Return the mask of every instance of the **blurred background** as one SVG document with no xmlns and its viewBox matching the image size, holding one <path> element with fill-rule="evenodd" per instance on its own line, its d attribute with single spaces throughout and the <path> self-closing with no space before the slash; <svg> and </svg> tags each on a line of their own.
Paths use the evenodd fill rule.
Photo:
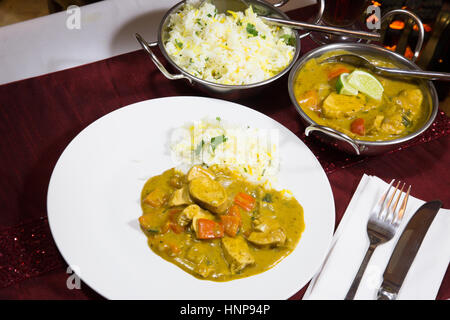
<svg viewBox="0 0 450 320">
<path fill-rule="evenodd" d="M 80 6 L 100 1 L 102 0 L 0 0 L 0 26 L 3 26 L 27 20 L 64 10 L 71 5 L 76 5 Z"/>
</svg>

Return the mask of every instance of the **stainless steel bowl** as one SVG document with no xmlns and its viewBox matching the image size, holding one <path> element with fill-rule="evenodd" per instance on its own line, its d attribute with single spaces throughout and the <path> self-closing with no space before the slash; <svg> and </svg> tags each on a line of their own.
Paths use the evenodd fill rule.
<svg viewBox="0 0 450 320">
<path fill-rule="evenodd" d="M 401 68 L 413 70 L 421 70 L 418 66 L 401 55 L 376 45 L 369 44 L 347 43 L 336 43 L 323 46 L 309 52 L 300 58 L 292 68 L 289 76 L 288 87 L 290 98 L 297 110 L 306 126 L 305 133 L 307 135 L 314 132 L 317 137 L 322 141 L 351 154 L 362 155 L 373 155 L 383 153 L 395 149 L 416 138 L 430 126 L 436 117 L 438 110 L 438 98 L 436 90 L 431 81 L 419 80 L 418 82 L 424 94 L 424 101 L 429 101 L 430 110 L 428 119 L 420 129 L 406 136 L 392 140 L 384 141 L 366 141 L 353 139 L 343 133 L 327 127 L 319 125 L 310 118 L 303 110 L 298 103 L 294 94 L 294 82 L 299 72 L 308 60 L 318 58 L 328 52 L 339 50 L 343 50 L 357 54 L 366 55 L 389 61 Z"/>
<path fill-rule="evenodd" d="M 234 100 L 254 95 L 259 92 L 262 88 L 278 79 L 288 72 L 294 64 L 300 53 L 300 38 L 308 34 L 299 35 L 297 31 L 293 30 L 296 38 L 296 49 L 291 63 L 282 71 L 278 74 L 264 81 L 256 83 L 244 85 L 228 85 L 215 83 L 198 78 L 188 73 L 177 65 L 173 61 L 168 54 L 164 46 L 165 39 L 167 39 L 167 26 L 170 16 L 175 13 L 184 5 L 186 1 L 182 1 L 171 8 L 164 16 L 159 26 L 158 35 L 158 41 L 150 43 L 146 42 L 140 35 L 136 34 L 136 38 L 141 45 L 149 54 L 151 59 L 162 73 L 170 80 L 186 79 L 192 86 L 212 96 L 230 100 Z M 289 1 L 284 0 L 274 5 L 268 3 L 264 1 L 256 0 L 248 0 L 247 3 L 260 12 L 267 16 L 289 19 L 287 15 L 277 8 Z M 168 71 L 152 51 L 151 47 L 158 46 L 165 58 L 178 73 L 173 74 Z"/>
</svg>

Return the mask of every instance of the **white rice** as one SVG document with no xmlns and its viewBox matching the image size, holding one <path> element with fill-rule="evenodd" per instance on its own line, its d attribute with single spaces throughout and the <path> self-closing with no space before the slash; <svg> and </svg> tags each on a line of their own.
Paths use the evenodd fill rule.
<svg viewBox="0 0 450 320">
<path fill-rule="evenodd" d="M 292 41 L 294 40 L 292 31 L 288 28 L 265 24 L 253 11 L 250 6 L 244 13 L 228 11 L 228 14 L 217 14 L 215 6 L 208 2 L 194 1 L 188 1 L 179 12 L 170 16 L 168 38 L 164 44 L 169 55 L 177 65 L 189 73 L 199 78 L 209 81 L 222 84 L 240 85 L 260 82 L 276 75 L 286 68 L 292 60 L 295 50 Z"/>
<path fill-rule="evenodd" d="M 215 164 L 227 166 L 246 178 L 256 183 L 266 183 L 270 186 L 276 181 L 279 168 L 278 143 L 280 133 L 276 130 L 266 130 L 244 126 L 240 126 L 227 123 L 222 119 L 217 118 L 213 120 L 206 119 L 187 124 L 172 133 L 170 144 L 172 159 L 181 171 L 197 164 L 208 166 Z"/>
</svg>

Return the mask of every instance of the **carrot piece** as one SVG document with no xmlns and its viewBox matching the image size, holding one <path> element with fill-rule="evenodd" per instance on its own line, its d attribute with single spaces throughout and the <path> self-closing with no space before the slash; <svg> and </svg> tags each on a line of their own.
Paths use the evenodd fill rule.
<svg viewBox="0 0 450 320">
<path fill-rule="evenodd" d="M 167 222 L 167 223 L 163 225 L 161 229 L 161 233 L 164 234 L 168 232 L 170 229 L 171 231 L 171 227 L 170 222 Z"/>
<path fill-rule="evenodd" d="M 162 234 L 166 233 L 170 230 L 175 233 L 178 234 L 183 232 L 184 230 L 185 229 L 181 226 L 177 224 L 170 222 L 168 222 L 162 227 L 161 232 Z"/>
<path fill-rule="evenodd" d="M 177 214 L 181 212 L 183 210 L 179 209 L 172 209 L 168 211 L 168 212 L 169 221 L 176 223 Z"/>
<path fill-rule="evenodd" d="M 304 93 L 299 97 L 298 102 L 302 108 L 308 108 L 317 111 L 318 109 L 319 101 L 318 94 L 316 90 L 309 90 Z"/>
<path fill-rule="evenodd" d="M 351 124 L 351 132 L 362 136 L 365 135 L 365 131 L 364 120 L 363 118 L 356 118 Z"/>
<path fill-rule="evenodd" d="M 243 209 L 249 212 L 253 210 L 256 201 L 255 198 L 254 198 L 248 194 L 241 192 L 240 192 L 235 196 L 234 201 L 235 203 Z"/>
<path fill-rule="evenodd" d="M 170 223 L 169 226 L 172 231 L 177 234 L 182 233 L 184 231 L 184 227 L 183 227 L 176 223 Z"/>
<path fill-rule="evenodd" d="M 230 216 L 234 216 L 238 218 L 239 220 L 239 226 L 242 226 L 242 219 L 240 210 L 241 210 L 238 205 L 232 205 L 228 210 L 226 214 L 226 215 Z"/>
<path fill-rule="evenodd" d="M 343 73 L 348 73 L 350 72 L 348 68 L 344 66 L 340 65 L 337 65 L 330 70 L 328 74 L 328 80 L 330 80 L 337 77 L 338 76 Z"/>
<path fill-rule="evenodd" d="M 237 234 L 241 220 L 240 217 L 235 216 L 223 215 L 220 218 L 222 222 L 224 228 L 224 232 L 228 235 L 232 237 L 233 237 Z"/>
<path fill-rule="evenodd" d="M 172 209 L 167 212 L 168 218 L 166 222 L 162 228 L 161 229 L 161 233 L 166 233 L 170 230 L 175 233 L 177 234 L 182 233 L 185 229 L 184 227 L 178 224 L 176 220 L 177 216 L 182 210 L 180 209 Z"/>
<path fill-rule="evenodd" d="M 235 205 L 233 205 L 228 209 L 227 214 L 229 216 L 234 216 L 239 217 L 239 219 L 241 218 L 241 214 L 240 211 L 239 206 Z"/>
<path fill-rule="evenodd" d="M 151 227 L 151 225 L 149 221 L 148 220 L 146 215 L 144 215 L 139 217 L 139 222 L 142 227 L 142 228 L 147 229 Z"/>
<path fill-rule="evenodd" d="M 207 239 L 222 238 L 224 235 L 224 229 L 223 225 L 212 220 L 208 219 L 198 219 L 197 222 L 197 238 L 200 239 Z"/>
<path fill-rule="evenodd" d="M 148 194 L 143 201 L 147 204 L 153 207 L 158 208 L 162 206 L 167 200 L 167 194 L 162 190 L 158 188 Z"/>
<path fill-rule="evenodd" d="M 166 222 L 161 229 L 161 233 L 164 234 L 168 232 L 169 230 L 177 234 L 181 233 L 185 230 L 184 227 L 175 222 L 173 222 L 169 220 L 169 221 Z"/>
</svg>

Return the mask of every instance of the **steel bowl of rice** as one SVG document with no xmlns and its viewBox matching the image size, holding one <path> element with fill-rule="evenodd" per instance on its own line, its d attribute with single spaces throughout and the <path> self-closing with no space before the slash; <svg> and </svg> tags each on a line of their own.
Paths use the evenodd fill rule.
<svg viewBox="0 0 450 320">
<path fill-rule="evenodd" d="M 147 42 L 140 35 L 136 33 L 137 40 L 148 53 L 159 70 L 170 80 L 185 79 L 194 87 L 212 96 L 230 100 L 235 100 L 253 95 L 288 72 L 298 58 L 300 51 L 300 36 L 296 31 L 289 28 L 265 23 L 258 15 L 289 19 L 287 15 L 273 5 L 264 1 L 250 0 L 246 3 L 250 6 L 244 11 L 235 12 L 229 10 L 225 13 L 219 13 L 214 5 L 208 1 L 194 0 L 187 0 L 177 4 L 166 13 L 159 26 L 158 35 L 158 40 L 154 42 Z M 164 57 L 174 69 L 176 73 L 169 72 L 151 49 L 158 46 Z M 287 3 L 283 1 L 279 4 Z"/>
</svg>

